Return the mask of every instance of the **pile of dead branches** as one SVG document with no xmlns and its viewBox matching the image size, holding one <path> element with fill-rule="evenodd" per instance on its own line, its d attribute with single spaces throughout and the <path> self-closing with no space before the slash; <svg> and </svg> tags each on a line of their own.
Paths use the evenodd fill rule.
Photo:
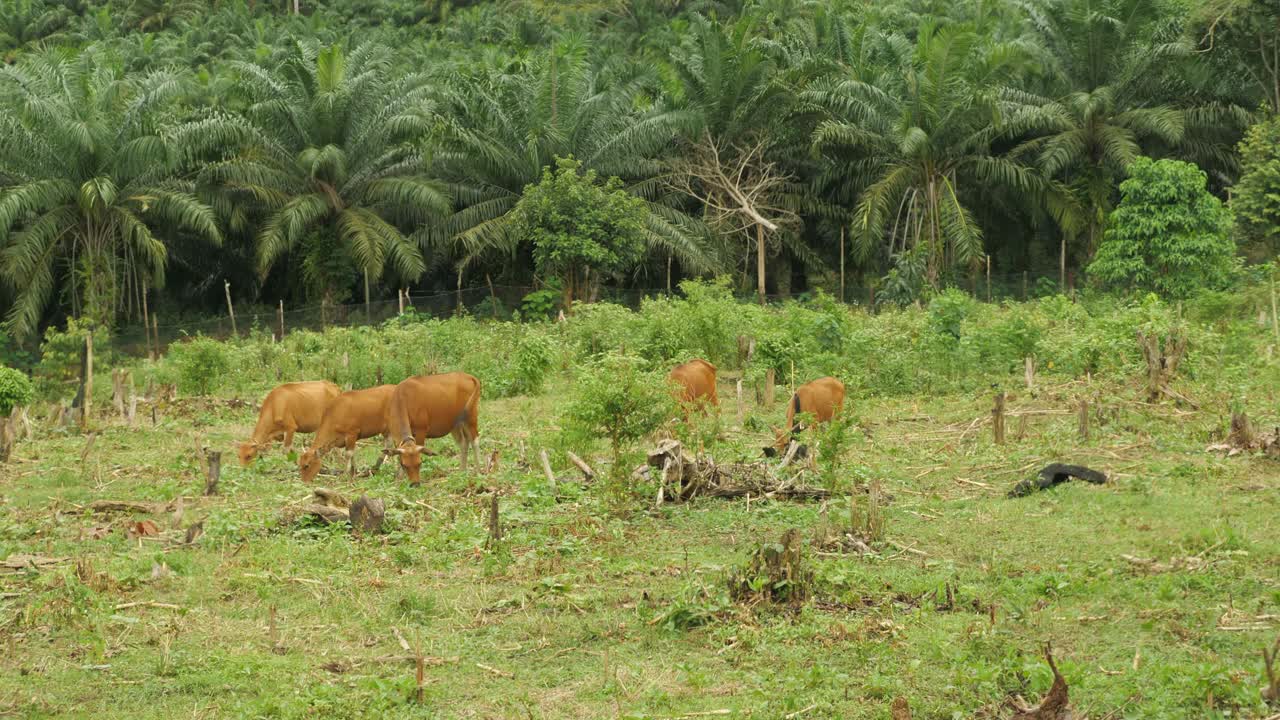
<svg viewBox="0 0 1280 720">
<path fill-rule="evenodd" d="M 667 501 L 687 501 L 697 496 L 729 498 L 746 496 L 772 498 L 822 499 L 830 496 L 829 491 L 804 484 L 803 479 L 808 472 L 799 467 L 788 469 L 794 453 L 790 454 L 779 464 L 761 462 L 739 463 L 719 463 L 707 456 L 695 456 L 686 451 L 678 440 L 668 439 L 660 442 L 656 448 L 647 455 L 647 463 L 635 471 L 634 475 L 659 481 L 658 504 Z"/>
</svg>

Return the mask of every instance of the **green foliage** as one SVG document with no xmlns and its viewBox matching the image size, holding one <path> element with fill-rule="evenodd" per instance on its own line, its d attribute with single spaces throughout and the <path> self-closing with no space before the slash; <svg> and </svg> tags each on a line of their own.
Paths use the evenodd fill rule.
<svg viewBox="0 0 1280 720">
<path fill-rule="evenodd" d="M 621 181 L 615 176 L 600 184 L 594 170 L 580 171 L 583 164 L 570 157 L 556 159 L 556 169 L 544 168 L 541 182 L 526 188 L 516 207 L 516 232 L 532 243 L 534 259 L 539 272 L 560 277 L 571 292 L 585 279 L 584 272 L 592 271 L 609 275 L 630 269 L 644 254 L 643 225 L 645 211 L 641 200 L 623 191 Z"/>
<path fill-rule="evenodd" d="M 1220 202 L 1206 191 L 1206 174 L 1194 165 L 1178 161 L 1140 158 L 1129 167 L 1130 177 L 1121 184 L 1122 201 L 1110 217 L 1108 230 L 1089 270 L 1091 276 L 1106 284 L 1133 290 L 1152 290 L 1170 298 L 1185 298 L 1200 290 L 1221 288 L 1231 281 L 1238 264 L 1230 235 L 1231 214 Z"/>
<path fill-rule="evenodd" d="M 1239 146 L 1241 161 L 1241 172 L 1239 180 L 1234 186 L 1231 198 L 1231 208 L 1234 212 L 1238 229 L 1244 241 L 1254 245 L 1269 258 L 1280 252 L 1280 115 L 1275 115 L 1252 126 Z"/>
<path fill-rule="evenodd" d="M 21 371 L 0 365 L 0 418 L 6 417 L 16 407 L 28 405 L 34 396 L 34 387 L 29 377 Z"/>
<path fill-rule="evenodd" d="M 40 349 L 40 360 L 34 371 L 38 394 L 43 398 L 57 400 L 70 397 L 75 391 L 81 368 L 81 360 L 90 325 L 90 321 L 67 318 L 65 328 L 61 331 L 55 326 L 46 327 Z M 95 365 L 100 368 L 112 362 L 112 356 L 109 331 L 101 325 L 94 325 L 93 335 L 95 354 Z"/>
<path fill-rule="evenodd" d="M 608 440 L 613 451 L 615 462 L 614 473 L 625 473 L 626 469 L 617 465 L 625 446 L 650 434 L 665 420 L 675 415 L 675 405 L 663 373 L 645 370 L 643 362 L 634 356 L 610 354 L 583 368 L 575 383 L 575 395 L 566 413 L 566 426 L 583 437 L 602 437 Z"/>
<path fill-rule="evenodd" d="M 228 348 L 225 344 L 208 337 L 198 336 L 188 341 L 175 344 L 169 347 L 168 358 L 176 368 L 179 385 L 183 392 L 205 394 L 218 385 L 220 377 L 230 372 L 232 365 Z"/>
</svg>

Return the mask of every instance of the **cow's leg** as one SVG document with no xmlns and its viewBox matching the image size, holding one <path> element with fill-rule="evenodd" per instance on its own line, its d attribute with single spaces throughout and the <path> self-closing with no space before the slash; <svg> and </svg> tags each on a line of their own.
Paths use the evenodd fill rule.
<svg viewBox="0 0 1280 720">
<path fill-rule="evenodd" d="M 356 442 L 355 438 L 348 436 L 346 444 L 347 468 L 348 477 L 350 481 L 354 481 L 355 473 L 355 448 Z"/>
<path fill-rule="evenodd" d="M 467 473 L 468 461 L 468 455 L 470 444 L 468 441 L 468 434 L 465 427 L 454 433 L 455 440 L 459 448 L 461 469 L 463 473 Z"/>
<path fill-rule="evenodd" d="M 376 460 L 371 472 L 372 476 L 377 474 L 388 455 L 392 446 L 390 434 L 383 434 L 383 451 Z M 399 479 L 399 472 L 397 472 L 396 478 Z"/>
<path fill-rule="evenodd" d="M 484 467 L 484 466 L 481 460 L 479 445 L 480 445 L 478 433 L 472 433 L 470 442 L 475 454 L 475 462 L 478 470 Z"/>
</svg>

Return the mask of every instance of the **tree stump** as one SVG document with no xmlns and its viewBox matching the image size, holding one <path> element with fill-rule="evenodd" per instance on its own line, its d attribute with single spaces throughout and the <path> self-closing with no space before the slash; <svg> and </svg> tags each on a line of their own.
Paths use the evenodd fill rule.
<svg viewBox="0 0 1280 720">
<path fill-rule="evenodd" d="M 489 537 L 486 544 L 495 544 L 502 539 L 502 531 L 500 521 L 498 496 L 496 492 L 493 492 L 490 497 L 489 514 Z"/>
<path fill-rule="evenodd" d="M 362 495 L 349 506 L 349 517 L 353 530 L 358 534 L 371 534 L 381 532 L 385 516 L 385 502 L 380 499 L 371 499 Z"/>
<path fill-rule="evenodd" d="M 1137 339 L 1147 367 L 1147 400 L 1151 403 L 1157 402 L 1164 396 L 1186 401 L 1184 397 L 1174 392 L 1170 385 L 1186 352 L 1187 340 L 1185 333 L 1180 329 L 1175 328 L 1170 331 L 1162 346 L 1160 339 L 1156 334 L 1138 330 Z"/>
<path fill-rule="evenodd" d="M 1231 413 L 1230 430 L 1227 441 L 1232 448 L 1247 450 L 1252 449 L 1258 445 L 1258 439 L 1248 415 L 1244 411 L 1236 412 Z"/>
<path fill-rule="evenodd" d="M 1005 418 L 1006 396 L 1004 392 L 998 392 L 995 396 L 995 403 L 992 410 L 993 430 L 994 443 L 1001 446 L 1005 441 Z"/>
<path fill-rule="evenodd" d="M 220 479 L 221 461 L 222 454 L 221 451 L 206 451 L 206 460 L 207 479 L 205 490 L 205 496 L 211 496 L 217 494 L 217 486 Z"/>
<path fill-rule="evenodd" d="M 1079 402 L 1078 411 L 1078 432 L 1079 438 L 1083 441 L 1088 441 L 1090 436 L 1089 423 L 1089 403 L 1087 398 L 1081 397 Z"/>
</svg>

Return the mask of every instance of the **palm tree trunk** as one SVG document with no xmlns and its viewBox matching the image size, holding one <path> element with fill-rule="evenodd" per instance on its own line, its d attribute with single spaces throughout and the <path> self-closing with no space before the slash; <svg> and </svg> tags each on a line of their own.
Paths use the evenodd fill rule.
<svg viewBox="0 0 1280 720">
<path fill-rule="evenodd" d="M 366 323 L 371 323 L 370 293 L 369 286 L 369 275 L 367 267 L 363 272 L 364 290 L 364 299 L 366 315 Z"/>
<path fill-rule="evenodd" d="M 1060 268 L 1059 291 L 1065 293 L 1066 283 L 1066 267 L 1067 245 L 1067 236 L 1064 232 L 1061 237 L 1060 248 Z"/>
<path fill-rule="evenodd" d="M 766 305 L 765 268 L 765 254 L 764 229 L 762 225 L 757 224 L 756 228 L 757 232 L 757 283 L 759 304 Z"/>
</svg>

